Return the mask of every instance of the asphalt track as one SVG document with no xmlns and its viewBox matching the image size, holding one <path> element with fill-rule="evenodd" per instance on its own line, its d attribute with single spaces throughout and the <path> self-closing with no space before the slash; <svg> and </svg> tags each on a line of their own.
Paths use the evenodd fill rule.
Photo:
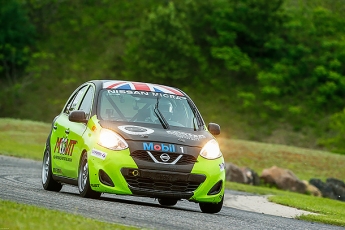
<svg viewBox="0 0 345 230">
<path fill-rule="evenodd" d="M 61 192 L 57 193 L 43 190 L 41 183 L 41 162 L 25 159 L 2 156 L 0 154 L 0 199 L 16 201 L 22 203 L 30 204 L 81 215 L 102 221 L 134 226 L 147 229 L 214 229 L 212 230 L 221 229 L 292 229 L 297 230 L 301 229 L 305 230 L 310 229 L 325 229 L 329 230 L 336 229 L 345 229 L 345 228 L 329 225 L 315 223 L 298 220 L 253 212 L 228 207 L 224 207 L 218 214 L 207 214 L 201 213 L 198 205 L 194 203 L 186 201 L 179 202 L 176 206 L 167 208 L 160 206 L 156 200 L 149 198 L 134 197 L 130 196 L 106 195 L 103 194 L 99 200 L 81 198 L 76 187 L 70 186 L 64 186 Z M 225 198 L 229 197 L 237 193 L 233 191 L 226 191 Z"/>
</svg>

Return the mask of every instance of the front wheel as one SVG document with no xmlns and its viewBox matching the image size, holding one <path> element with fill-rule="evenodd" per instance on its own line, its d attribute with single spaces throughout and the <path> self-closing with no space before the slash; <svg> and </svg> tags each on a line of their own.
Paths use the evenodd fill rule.
<svg viewBox="0 0 345 230">
<path fill-rule="evenodd" d="M 199 206 L 202 212 L 205 213 L 217 213 L 221 211 L 223 204 L 224 196 L 223 196 L 221 201 L 218 203 L 199 203 Z"/>
<path fill-rule="evenodd" d="M 51 156 L 49 146 L 46 146 L 44 153 L 42 165 L 42 171 L 41 175 L 43 188 L 46 190 L 51 191 L 55 191 L 57 192 L 61 190 L 62 186 L 63 185 L 55 181 L 52 177 L 51 158 Z"/>
<path fill-rule="evenodd" d="M 87 155 L 88 154 L 84 153 L 81 159 L 79 168 L 78 179 L 78 186 L 79 192 L 81 196 L 87 198 L 91 198 L 96 199 L 100 197 L 101 193 L 97 192 L 92 190 L 90 185 L 89 178 L 88 166 Z"/>
</svg>

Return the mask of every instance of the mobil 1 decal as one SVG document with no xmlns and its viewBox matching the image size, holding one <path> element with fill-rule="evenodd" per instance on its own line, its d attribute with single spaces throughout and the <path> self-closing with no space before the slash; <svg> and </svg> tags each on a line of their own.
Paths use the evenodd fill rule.
<svg viewBox="0 0 345 230">
<path fill-rule="evenodd" d="M 168 152 L 166 153 L 172 152 L 181 153 L 185 153 L 186 151 L 185 147 L 183 146 L 178 146 L 174 144 L 164 143 L 147 142 L 143 142 L 143 150 L 151 151 Z"/>
</svg>

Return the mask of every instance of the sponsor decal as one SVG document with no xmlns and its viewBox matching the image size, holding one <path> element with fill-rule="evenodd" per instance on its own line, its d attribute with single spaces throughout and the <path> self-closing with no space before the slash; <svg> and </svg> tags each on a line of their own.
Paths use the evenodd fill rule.
<svg viewBox="0 0 345 230">
<path fill-rule="evenodd" d="M 70 162 L 72 162 L 72 158 L 67 157 L 63 156 L 59 156 L 55 155 L 54 156 L 53 158 L 58 160 L 62 160 Z"/>
<path fill-rule="evenodd" d="M 74 145 L 78 142 L 75 140 L 70 140 L 66 138 L 59 138 L 58 136 L 54 150 L 54 153 L 60 153 L 61 155 L 65 155 L 72 156 L 73 151 L 74 147 Z"/>
<path fill-rule="evenodd" d="M 62 174 L 62 170 L 59 168 L 53 168 L 53 172 L 55 173 Z"/>
<path fill-rule="evenodd" d="M 124 125 L 122 126 L 118 126 L 119 129 L 124 132 L 128 134 L 135 135 L 145 135 L 153 133 L 155 131 L 152 129 L 146 128 L 144 127 L 128 125 Z"/>
<path fill-rule="evenodd" d="M 200 139 L 207 138 L 203 135 L 197 135 L 189 133 L 182 132 L 178 131 L 166 131 L 168 134 L 173 135 L 179 138 L 191 140 L 195 141 L 199 141 Z"/>
<path fill-rule="evenodd" d="M 107 154 L 103 152 L 93 149 L 91 153 L 91 155 L 103 160 L 106 158 Z"/>
<path fill-rule="evenodd" d="M 122 91 L 137 91 L 146 93 L 149 92 L 153 92 L 167 94 L 172 94 L 180 96 L 184 95 L 178 90 L 174 88 L 167 86 L 148 83 L 139 82 L 121 81 L 110 81 L 112 82 L 107 82 L 103 84 L 103 87 L 109 89 L 109 90 Z"/>
<path fill-rule="evenodd" d="M 91 187 L 95 187 L 98 188 L 99 186 L 99 184 L 90 184 Z"/>
<path fill-rule="evenodd" d="M 225 163 L 224 162 L 220 164 L 219 163 L 220 170 L 221 172 L 225 170 Z"/>
<path fill-rule="evenodd" d="M 149 96 L 165 98 L 180 100 L 182 100 L 186 99 L 185 97 L 176 95 L 174 94 L 163 93 L 153 92 L 138 91 L 130 90 L 107 90 L 107 93 L 110 94 L 116 94 L 114 95 L 122 94 L 139 95 Z"/>
<path fill-rule="evenodd" d="M 158 151 L 171 152 L 175 152 L 175 145 L 171 144 L 165 144 L 161 143 L 159 144 L 151 142 L 144 142 L 143 144 L 143 148 L 144 150 L 153 151 L 151 150 Z"/>
<path fill-rule="evenodd" d="M 141 91 L 127 90 L 107 90 L 108 94 L 126 94 L 141 95 L 149 96 L 150 94 L 150 92 Z"/>
</svg>

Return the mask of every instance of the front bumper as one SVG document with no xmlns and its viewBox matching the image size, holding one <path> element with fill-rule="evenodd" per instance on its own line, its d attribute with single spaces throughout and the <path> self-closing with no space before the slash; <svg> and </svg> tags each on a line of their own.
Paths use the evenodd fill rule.
<svg viewBox="0 0 345 230">
<path fill-rule="evenodd" d="M 199 187 L 201 183 L 205 181 L 206 176 L 201 174 L 183 173 L 170 172 L 166 171 L 150 170 L 144 169 L 122 168 L 121 172 L 127 182 L 129 187 L 133 194 L 153 197 L 156 198 L 165 198 L 186 199 L 190 199 L 194 195 L 194 191 Z"/>
<path fill-rule="evenodd" d="M 225 175 L 223 158 L 219 158 L 214 160 L 208 160 L 199 156 L 190 173 L 184 172 L 177 172 L 173 170 L 162 170 L 161 164 L 159 169 L 139 169 L 132 157 L 128 149 L 120 151 L 112 151 L 97 145 L 97 149 L 88 154 L 88 159 L 90 182 L 92 189 L 99 192 L 119 194 L 120 195 L 134 195 L 158 198 L 185 199 L 196 202 L 209 202 L 216 203 L 220 202 L 224 193 L 224 185 Z M 96 151 L 99 154 L 91 154 Z"/>
</svg>

